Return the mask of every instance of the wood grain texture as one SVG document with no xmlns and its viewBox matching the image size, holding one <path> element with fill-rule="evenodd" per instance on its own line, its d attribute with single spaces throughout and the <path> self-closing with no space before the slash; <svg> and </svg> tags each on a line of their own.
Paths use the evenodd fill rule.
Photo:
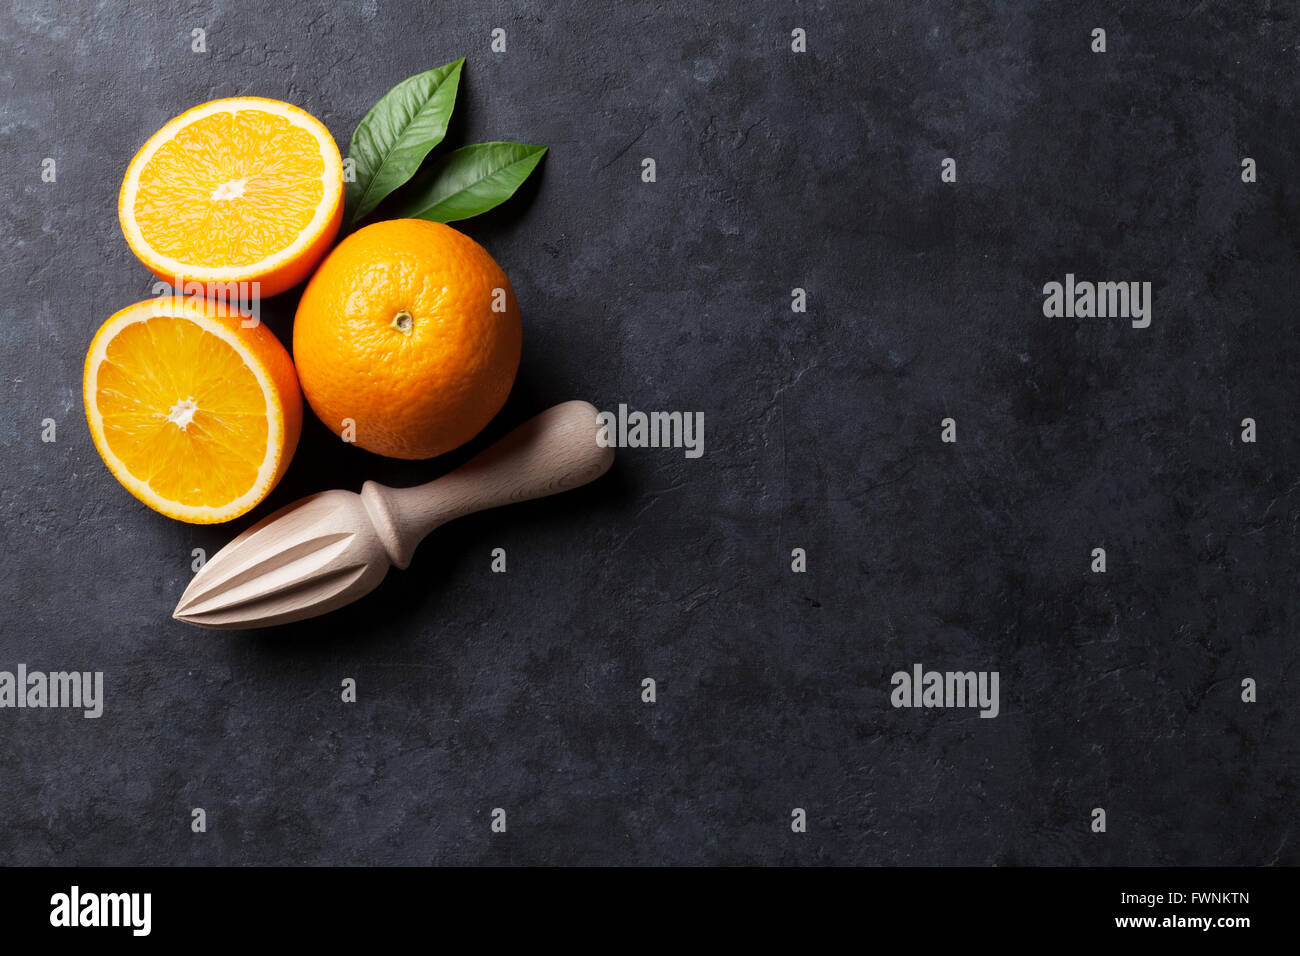
<svg viewBox="0 0 1300 956">
<path fill-rule="evenodd" d="M 457 470 L 424 485 L 398 490 L 367 481 L 360 494 L 336 490 L 309 496 L 278 511 L 241 534 L 202 567 L 183 594 L 172 617 L 206 628 L 259 628 L 314 617 L 355 601 L 377 587 L 391 565 L 406 569 L 418 544 L 434 529 L 447 522 L 478 511 L 571 490 L 604 474 L 613 462 L 614 450 L 597 444 L 597 410 L 587 402 L 571 401 L 553 407 L 520 426 Z"/>
</svg>

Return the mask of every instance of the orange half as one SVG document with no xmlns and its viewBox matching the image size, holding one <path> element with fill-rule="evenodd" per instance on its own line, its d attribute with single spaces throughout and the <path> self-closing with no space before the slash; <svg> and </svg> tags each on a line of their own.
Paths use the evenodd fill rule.
<svg viewBox="0 0 1300 956">
<path fill-rule="evenodd" d="M 192 523 L 215 523 L 239 517 L 261 502 L 281 478 L 295 450 L 301 426 L 302 402 L 292 361 L 284 348 L 265 325 L 210 301 L 167 297 L 134 304 L 110 317 L 93 338 L 84 368 L 83 397 L 93 442 L 113 475 L 140 501 L 167 516 Z"/>
<path fill-rule="evenodd" d="M 280 101 L 254 97 L 237 97 L 203 103 L 170 121 L 144 144 L 128 167 L 119 196 L 119 217 L 126 240 L 137 257 L 157 276 L 167 282 L 260 283 L 259 294 L 267 297 L 286 290 L 306 278 L 336 237 L 343 213 L 342 160 L 331 134 L 319 120 L 295 106 Z M 251 289 L 239 290 L 246 301 L 253 294 Z"/>
</svg>

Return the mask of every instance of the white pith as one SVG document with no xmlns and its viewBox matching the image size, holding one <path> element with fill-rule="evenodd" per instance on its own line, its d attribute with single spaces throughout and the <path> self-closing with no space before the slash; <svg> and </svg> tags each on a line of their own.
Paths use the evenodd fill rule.
<svg viewBox="0 0 1300 956">
<path fill-rule="evenodd" d="M 218 185 L 211 194 L 210 199 L 215 202 L 232 200 L 243 197 L 248 177 L 234 179 Z"/>
<path fill-rule="evenodd" d="M 179 401 L 171 406 L 165 420 L 174 424 L 182 431 L 186 431 L 188 426 L 192 421 L 199 407 L 191 397 Z"/>
</svg>

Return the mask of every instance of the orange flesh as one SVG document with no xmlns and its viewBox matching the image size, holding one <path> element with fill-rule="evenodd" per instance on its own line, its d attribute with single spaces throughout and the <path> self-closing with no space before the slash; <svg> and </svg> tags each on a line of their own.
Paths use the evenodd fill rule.
<svg viewBox="0 0 1300 956">
<path fill-rule="evenodd" d="M 286 119 L 261 110 L 245 109 L 235 113 L 221 111 L 187 125 L 156 151 L 139 175 L 133 215 L 143 237 L 155 251 L 192 266 L 221 268 L 253 265 L 291 245 L 310 223 L 324 197 L 324 167 L 319 140 Z"/>
<path fill-rule="evenodd" d="M 96 376 L 96 400 L 108 447 L 130 472 L 164 498 L 189 506 L 220 505 L 238 498 L 252 489 L 267 452 L 269 431 L 267 402 L 255 375 L 230 345 L 186 318 L 156 317 L 126 326 L 111 341 Z"/>
</svg>

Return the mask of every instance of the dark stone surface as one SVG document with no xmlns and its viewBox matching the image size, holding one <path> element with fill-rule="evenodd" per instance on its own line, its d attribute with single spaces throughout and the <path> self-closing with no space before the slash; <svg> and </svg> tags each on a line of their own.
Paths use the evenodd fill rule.
<svg viewBox="0 0 1300 956">
<path fill-rule="evenodd" d="M 1296 844 L 1297 476 L 1297 9 L 1291 4 L 926 4 L 656 4 L 302 3 L 292 16 L 248 4 L 65 5 L 46 0 L 0 10 L 3 462 L 0 668 L 104 670 L 108 703 L 99 721 L 64 711 L 0 710 L 0 863 L 548 863 L 1247 864 L 1300 862 Z M 112 311 L 149 295 L 151 279 L 120 237 L 114 203 L 129 157 L 167 118 L 211 97 L 253 93 L 290 100 L 321 117 L 344 147 L 358 118 L 398 79 L 463 55 L 469 58 L 450 144 L 498 138 L 550 144 L 540 177 L 506 207 L 463 226 L 506 267 L 525 311 L 524 361 L 511 403 L 472 447 L 433 463 L 397 464 L 342 445 L 311 419 L 292 471 L 265 506 L 229 527 L 188 527 L 145 510 L 110 477 L 88 439 L 78 387 L 91 334 Z M 319 621 L 261 633 L 206 633 L 169 620 L 196 546 L 212 552 L 257 517 L 311 490 L 430 480 L 544 406 L 568 398 L 706 413 L 706 455 L 626 450 L 598 486 L 446 526 L 364 603 Z M 1153 325 L 1042 317 L 1040 287 L 1070 271 L 1085 278 L 1154 282 Z M 890 708 L 889 675 L 912 666 L 1000 671 L 1003 714 Z M 264 304 L 268 324 L 288 340 L 296 292 Z M 508 809 L 509 833 L 489 833 L 491 808 Z M 958 184 L 939 182 L 942 157 L 958 158 Z M 509 574 L 489 574 L 489 551 L 508 551 Z M 791 288 L 809 290 L 808 314 L 790 313 Z M 791 548 L 808 549 L 808 574 L 789 572 Z M 1259 183 L 1240 182 L 1241 156 L 1258 160 Z M 209 833 L 190 833 L 190 808 L 207 809 Z M 1095 546 L 1108 549 L 1109 573 L 1088 573 Z M 1091 808 L 1108 810 L 1108 833 L 1089 833 Z M 1094 26 L 1107 28 L 1109 53 L 1088 51 Z M 944 416 L 958 420 L 958 444 L 938 441 Z M 192 28 L 207 28 L 209 53 L 190 53 Z M 358 680 L 359 703 L 339 702 L 342 678 Z M 808 54 L 788 50 L 794 26 L 808 30 Z M 644 676 L 658 679 L 658 704 L 639 701 Z M 1258 444 L 1238 441 L 1245 416 L 1258 420 Z M 808 809 L 808 834 L 790 832 L 794 806 Z M 1245 676 L 1259 681 L 1259 703 L 1240 702 Z M 488 51 L 495 26 L 508 29 L 508 52 Z M 45 156 L 57 158 L 57 184 L 39 181 Z M 639 181 L 644 156 L 657 160 L 658 183 Z M 58 421 L 57 443 L 39 440 L 43 418 Z"/>
</svg>

